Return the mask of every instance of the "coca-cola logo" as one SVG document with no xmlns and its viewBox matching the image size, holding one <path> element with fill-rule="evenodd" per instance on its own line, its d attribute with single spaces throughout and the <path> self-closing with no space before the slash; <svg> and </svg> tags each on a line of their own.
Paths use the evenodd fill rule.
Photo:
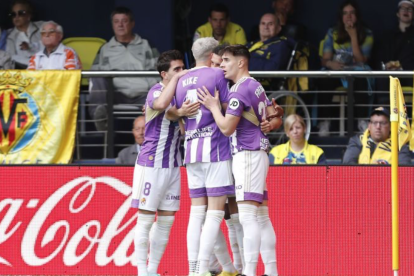
<svg viewBox="0 0 414 276">
<path fill-rule="evenodd" d="M 43 201 L 37 198 L 6 198 L 0 201 L 0 249 L 0 266 L 15 267 L 17 261 L 4 250 L 5 246 L 12 246 L 8 243 L 18 232 L 23 232 L 20 244 L 13 244 L 20 247 L 21 258 L 27 266 L 42 266 L 58 259 L 66 266 L 75 266 L 92 255 L 97 266 L 106 266 L 112 262 L 116 266 L 123 266 L 129 264 L 136 266 L 133 247 L 134 231 L 137 216 L 136 209 L 130 210 L 131 198 L 131 186 L 116 178 L 104 176 L 95 178 L 84 176 L 74 179 L 61 186 Z M 102 204 L 102 196 L 97 196 L 100 190 L 117 194 L 121 204 L 116 205 L 113 201 Z M 18 216 L 27 209 L 36 211 L 29 222 L 21 220 Z M 93 217 L 99 217 L 99 214 L 107 216 L 107 221 L 101 221 Z M 81 223 L 74 220 L 91 216 L 92 218 Z M 108 216 L 109 211 L 113 209 L 113 214 Z M 106 205 L 108 209 L 101 209 Z M 95 201 L 101 201 L 98 205 Z M 100 208 L 96 208 L 99 204 Z"/>
</svg>

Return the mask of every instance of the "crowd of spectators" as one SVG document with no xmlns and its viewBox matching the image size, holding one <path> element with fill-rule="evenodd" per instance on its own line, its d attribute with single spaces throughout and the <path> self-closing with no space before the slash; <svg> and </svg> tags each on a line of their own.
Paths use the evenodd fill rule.
<svg viewBox="0 0 414 276">
<path fill-rule="evenodd" d="M 355 0 L 344 0 L 338 11 L 337 24 L 328 30 L 320 45 L 319 51 L 321 70 L 414 70 L 414 29 L 412 25 L 414 5 L 414 0 L 399 0 L 396 15 L 399 24 L 395 29 L 384 33 L 383 37 L 375 38 L 375 48 L 373 32 L 363 22 L 361 12 Z M 306 28 L 292 19 L 295 6 L 294 0 L 273 0 L 272 5 L 274 12 L 262 14 L 259 25 L 252 31 L 248 42 L 244 28 L 230 19 L 230 10 L 226 5 L 219 3 L 212 6 L 207 15 L 207 22 L 196 29 L 194 33 L 194 40 L 204 37 L 214 37 L 222 47 L 226 45 L 242 44 L 247 46 L 251 55 L 249 71 L 258 71 L 291 70 L 292 60 L 298 57 L 291 54 L 305 38 Z M 9 30 L 0 29 L 0 69 L 30 69 L 34 70 L 55 69 L 82 69 L 81 60 L 74 50 L 62 44 L 63 28 L 56 22 L 32 21 L 34 8 L 28 0 L 13 0 L 9 15 L 14 27 Z M 120 70 L 155 70 L 155 65 L 158 55 L 156 48 L 152 47 L 147 40 L 132 31 L 136 23 L 130 9 L 118 6 L 111 14 L 111 22 L 114 35 L 98 52 L 91 70 L 115 71 Z M 156 78 L 114 78 L 110 85 L 107 79 L 95 78 L 90 81 L 89 110 L 91 117 L 97 120 L 96 129 L 105 131 L 107 115 L 105 90 L 114 87 L 114 104 L 144 105 L 147 91 L 160 79 Z M 388 81 L 379 78 L 375 84 L 372 79 L 355 79 L 354 88 L 358 90 L 388 90 Z M 382 94 L 355 93 L 355 104 L 375 104 L 387 105 L 388 97 Z M 316 85 L 316 89 L 330 91 L 348 86 L 347 80 L 331 78 L 319 81 Z M 338 107 L 318 108 L 318 117 L 321 118 L 319 128 L 330 129 L 329 120 L 322 121 L 338 113 Z M 354 109 L 356 118 L 369 118 L 371 108 L 359 107 Z M 320 105 L 329 105 L 332 101 L 333 93 L 312 100 Z M 356 130 L 369 134 L 366 129 L 384 126 L 379 124 L 372 125 L 372 120 L 366 124 L 359 124 Z M 281 87 L 276 79 L 270 80 L 261 80 L 265 87 L 273 89 Z M 401 79 L 402 84 L 412 86 L 412 79 Z M 299 125 L 303 120 L 296 116 L 293 125 Z M 219 66 L 220 62 L 215 62 L 213 53 L 212 65 Z M 219 58 L 220 46 L 214 54 Z M 284 130 L 288 133 L 292 126 Z"/>
</svg>

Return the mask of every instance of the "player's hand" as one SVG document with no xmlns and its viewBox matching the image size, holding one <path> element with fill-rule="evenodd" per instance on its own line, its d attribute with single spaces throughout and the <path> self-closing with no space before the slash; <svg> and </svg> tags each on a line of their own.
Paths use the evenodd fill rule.
<svg viewBox="0 0 414 276">
<path fill-rule="evenodd" d="M 142 107 L 142 111 L 143 115 L 145 115 L 146 107 L 145 103 Z"/>
<path fill-rule="evenodd" d="M 188 117 L 197 115 L 198 112 L 200 107 L 200 103 L 198 102 L 192 103 L 190 102 L 192 101 L 188 100 L 184 102 L 182 106 L 178 111 L 180 117 Z"/>
<path fill-rule="evenodd" d="M 183 70 L 179 72 L 175 75 L 173 75 L 177 78 L 180 78 L 189 72 L 190 71 L 186 69 L 184 70 Z"/>
<path fill-rule="evenodd" d="M 271 125 L 269 121 L 265 119 L 262 119 L 262 122 L 260 123 L 261 131 L 266 134 L 270 132 L 271 130 Z"/>
<path fill-rule="evenodd" d="M 197 93 L 199 98 L 199 102 L 204 105 L 207 109 L 211 110 L 212 108 L 216 107 L 220 110 L 219 91 L 217 90 L 215 90 L 215 94 L 213 98 L 212 96 L 205 86 L 202 87 L 204 88 L 199 88 L 197 89 Z"/>
<path fill-rule="evenodd" d="M 275 111 L 274 113 L 270 114 L 266 117 L 267 121 L 269 121 L 274 118 L 279 118 L 281 119 L 284 113 L 284 111 L 282 107 L 277 104 L 274 98 L 272 98 L 272 105 Z"/>
</svg>

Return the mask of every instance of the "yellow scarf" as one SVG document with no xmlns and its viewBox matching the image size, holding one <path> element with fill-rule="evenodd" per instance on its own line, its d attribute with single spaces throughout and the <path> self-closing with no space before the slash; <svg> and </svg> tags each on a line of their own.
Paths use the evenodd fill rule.
<svg viewBox="0 0 414 276">
<path fill-rule="evenodd" d="M 391 140 L 389 137 L 386 141 L 378 143 L 374 152 L 371 158 L 371 149 L 369 136 L 369 132 L 367 129 L 360 137 L 362 145 L 362 149 L 358 160 L 358 164 L 391 164 Z M 371 143 L 375 143 L 372 140 Z"/>
</svg>

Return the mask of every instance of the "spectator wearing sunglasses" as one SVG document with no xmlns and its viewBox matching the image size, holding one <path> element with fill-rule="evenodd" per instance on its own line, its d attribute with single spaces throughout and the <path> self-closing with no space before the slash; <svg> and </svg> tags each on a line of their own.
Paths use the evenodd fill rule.
<svg viewBox="0 0 414 276">
<path fill-rule="evenodd" d="M 9 15 L 13 22 L 14 28 L 10 29 L 7 38 L 6 50 L 12 58 L 15 63 L 16 69 L 26 69 L 28 65 L 30 57 L 40 50 L 43 46 L 41 42 L 41 26 L 44 22 L 31 22 L 33 11 L 31 3 L 26 0 L 13 0 L 11 7 L 11 11 Z"/>
<path fill-rule="evenodd" d="M 28 69 L 31 70 L 44 70 L 48 69 L 57 70 L 69 70 L 80 69 L 82 68 L 80 59 L 76 53 L 72 48 L 66 46 L 61 43 L 63 36 L 63 31 L 62 27 L 58 24 L 52 21 L 48 21 L 43 24 L 41 28 L 41 39 L 44 49 L 38 52 L 30 58 Z"/>
</svg>

